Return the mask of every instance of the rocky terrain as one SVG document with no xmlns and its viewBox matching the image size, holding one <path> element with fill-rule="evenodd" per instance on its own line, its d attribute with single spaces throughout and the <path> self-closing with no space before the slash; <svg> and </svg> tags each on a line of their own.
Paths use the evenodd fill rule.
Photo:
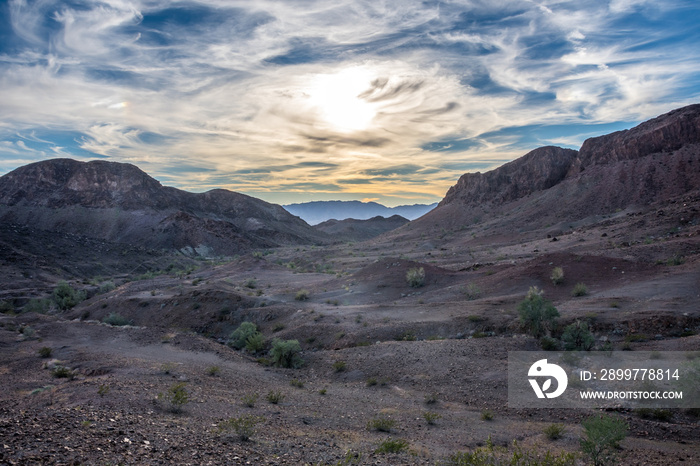
<svg viewBox="0 0 700 466">
<path fill-rule="evenodd" d="M 29 212 L 58 211 L 67 188 L 42 187 L 44 195 L 24 198 L 20 178 L 0 182 L 5 211 L 16 222 L 2 227 L 3 290 L 0 319 L 0 369 L 3 379 L 0 408 L 1 464 L 450 464 L 456 452 L 473 452 L 491 444 L 504 456 L 519 448 L 534 456 L 574 454 L 569 464 L 592 464 L 580 450 L 581 420 L 592 415 L 608 414 L 629 424 L 629 434 L 621 443 L 616 464 L 645 465 L 696 464 L 700 462 L 700 420 L 697 410 L 559 410 L 513 409 L 507 406 L 507 352 L 540 350 L 543 342 L 529 334 L 519 320 L 518 305 L 532 286 L 538 286 L 561 314 L 550 336 L 558 342 L 566 325 L 586 321 L 594 337 L 594 350 L 700 351 L 700 148 L 698 138 L 700 106 L 691 106 L 662 116 L 630 130 L 586 141 L 579 152 L 546 146 L 489 173 L 464 175 L 435 210 L 419 219 L 365 241 L 333 243 L 317 232 L 285 246 L 250 246 L 250 253 L 214 260 L 64 232 L 58 223 L 22 224 L 24 218 L 48 219 L 47 213 L 21 214 L 23 202 Z M 274 339 L 298 341 L 303 365 L 293 369 L 270 366 Z M 227 346 L 231 333 L 247 320 L 262 333 L 263 346 L 246 351 Z M 59 279 L 87 298 L 62 310 L 57 303 Z M 96 189 L 85 209 L 110 209 L 120 201 Z M 190 399 L 175 413 L 166 396 L 181 382 Z M 256 424 L 247 441 L 225 423 L 232 418 Z M 142 267 L 130 272 L 117 265 L 121 253 L 127 262 L 143 255 Z M 554 423 L 563 425 L 562 437 L 552 440 L 543 431 Z M 79 261 L 65 253 L 73 243 L 85 258 Z M 422 268 L 424 277 L 413 287 L 407 278 Z M 205 221 L 210 218 L 194 207 L 187 212 Z M 550 278 L 558 266 L 564 272 L 561 281 Z M 374 429 L 377 420 L 388 420 L 387 429 Z M 383 452 L 386 445 L 399 445 L 398 452 Z M 53 244 L 42 257 L 41 243 Z"/>
<path fill-rule="evenodd" d="M 327 234 L 333 237 L 333 241 L 364 241 L 400 227 L 409 222 L 409 220 L 398 215 L 394 215 L 387 218 L 378 216 L 365 220 L 348 219 L 342 220 L 328 220 L 314 226 L 314 228 Z"/>
</svg>

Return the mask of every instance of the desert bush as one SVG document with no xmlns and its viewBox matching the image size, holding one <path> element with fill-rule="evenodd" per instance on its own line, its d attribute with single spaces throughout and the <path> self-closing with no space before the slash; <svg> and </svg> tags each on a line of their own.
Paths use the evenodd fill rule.
<svg viewBox="0 0 700 466">
<path fill-rule="evenodd" d="M 67 310 L 72 308 L 86 298 L 86 293 L 83 291 L 78 291 L 74 289 L 65 281 L 60 281 L 53 291 L 53 300 L 58 308 L 61 310 Z"/>
<path fill-rule="evenodd" d="M 429 405 L 432 404 L 436 404 L 438 401 L 438 394 L 436 393 L 429 393 L 431 394 L 426 394 L 424 397 L 424 402 Z"/>
<path fill-rule="evenodd" d="M 539 338 L 547 332 L 552 330 L 556 324 L 556 319 L 559 315 L 559 313 L 552 303 L 544 298 L 541 291 L 535 287 L 531 287 L 525 299 L 519 303 L 518 308 L 521 323 L 535 338 Z"/>
<path fill-rule="evenodd" d="M 530 466 L 574 466 L 576 464 L 576 455 L 572 453 L 563 452 L 556 454 L 547 449 L 543 454 L 534 449 L 523 449 L 515 440 L 513 443 L 513 450 L 511 451 L 503 447 L 495 447 L 489 437 L 485 446 L 476 449 L 470 452 L 460 452 L 450 455 L 444 464 L 447 466 L 493 466 L 497 465 Z"/>
<path fill-rule="evenodd" d="M 253 394 L 247 394 L 242 397 L 241 400 L 244 406 L 251 408 L 253 408 L 259 397 L 260 396 L 256 393 L 251 393 Z"/>
<path fill-rule="evenodd" d="M 53 377 L 58 378 L 67 378 L 71 380 L 75 377 L 75 373 L 69 368 L 65 366 L 57 365 L 52 371 L 52 373 Z"/>
<path fill-rule="evenodd" d="M 176 413 L 181 412 L 183 408 L 189 401 L 189 394 L 186 388 L 186 384 L 181 382 L 173 385 L 165 392 L 159 393 L 157 398 L 167 404 L 171 412 Z"/>
<path fill-rule="evenodd" d="M 564 272 L 562 268 L 560 267 L 555 267 L 552 271 L 550 278 L 553 284 L 556 285 L 563 283 L 564 279 Z"/>
<path fill-rule="evenodd" d="M 590 332 L 587 322 L 577 321 L 565 327 L 565 328 L 561 338 L 564 345 L 564 349 L 568 351 L 575 350 L 589 351 L 593 348 L 595 341 L 594 335 Z"/>
<path fill-rule="evenodd" d="M 111 281 L 108 281 L 104 282 L 100 285 L 98 290 L 98 294 L 102 294 L 107 293 L 114 290 L 117 286 Z"/>
<path fill-rule="evenodd" d="M 216 431 L 215 431 L 218 435 L 227 434 L 234 432 L 239 439 L 243 441 L 247 441 L 256 433 L 256 425 L 264 420 L 262 417 L 247 415 L 228 419 L 218 423 Z"/>
<path fill-rule="evenodd" d="M 206 369 L 207 374 L 211 376 L 217 376 L 220 372 L 220 370 L 219 366 L 218 366 L 214 365 L 216 366 L 211 366 Z"/>
<path fill-rule="evenodd" d="M 298 340 L 283 340 L 275 339 L 272 343 L 272 348 L 270 351 L 270 356 L 274 365 L 286 368 L 297 368 L 303 366 L 303 361 L 299 354 L 301 351 L 301 347 Z"/>
<path fill-rule="evenodd" d="M 390 432 L 396 426 L 396 421 L 388 418 L 382 417 L 378 417 L 368 421 L 367 428 L 369 430 L 373 430 L 383 432 Z"/>
<path fill-rule="evenodd" d="M 544 336 L 540 338 L 540 345 L 543 350 L 548 351 L 557 351 L 559 348 L 559 341 L 556 339 L 551 337 L 545 336 Z"/>
<path fill-rule="evenodd" d="M 481 412 L 481 419 L 485 421 L 489 421 L 493 420 L 494 417 L 492 412 L 490 410 L 486 409 Z"/>
<path fill-rule="evenodd" d="M 297 292 L 295 296 L 295 300 L 300 301 L 304 301 L 308 300 L 310 296 L 310 292 L 306 289 L 302 289 Z"/>
<path fill-rule="evenodd" d="M 257 287 L 257 283 L 255 279 L 248 279 L 245 283 L 245 287 L 252 289 L 254 289 Z"/>
<path fill-rule="evenodd" d="M 369 387 L 377 385 L 378 382 L 376 378 L 374 377 L 369 377 L 366 382 L 366 386 Z"/>
<path fill-rule="evenodd" d="M 295 378 L 295 379 L 290 380 L 290 385 L 297 388 L 304 388 L 304 382 L 301 380 Z"/>
<path fill-rule="evenodd" d="M 109 393 L 110 389 L 109 385 L 105 384 L 99 384 L 97 392 L 99 396 L 100 394 L 100 397 L 104 397 L 105 395 Z"/>
<path fill-rule="evenodd" d="M 423 417 L 426 422 L 430 425 L 434 425 L 442 416 L 438 413 L 427 411 L 423 413 Z"/>
<path fill-rule="evenodd" d="M 51 357 L 52 353 L 52 348 L 44 346 L 45 347 L 40 348 L 38 352 L 39 356 L 42 358 L 47 358 Z"/>
<path fill-rule="evenodd" d="M 627 436 L 628 426 L 624 421 L 611 416 L 604 415 L 602 416 L 592 416 L 582 421 L 584 437 L 580 439 L 581 450 L 589 457 L 595 466 L 601 466 L 609 464 L 617 464 L 616 452 L 620 442 Z"/>
<path fill-rule="evenodd" d="M 425 277 L 425 272 L 423 267 L 418 268 L 412 268 L 407 271 L 406 276 L 406 280 L 410 287 L 420 287 L 424 285 Z"/>
<path fill-rule="evenodd" d="M 24 339 L 33 339 L 36 333 L 34 329 L 29 326 L 25 326 L 20 329 L 21 334 L 23 335 Z"/>
<path fill-rule="evenodd" d="M 482 293 L 480 287 L 474 283 L 470 282 L 465 286 L 461 288 L 461 292 L 466 296 L 468 300 L 474 300 L 480 297 Z"/>
<path fill-rule="evenodd" d="M 562 437 L 566 430 L 565 426 L 562 424 L 554 423 L 545 427 L 543 431 L 547 438 L 551 440 L 556 440 Z"/>
<path fill-rule="evenodd" d="M 14 311 L 14 307 L 11 303 L 4 300 L 0 300 L 0 313 L 13 313 Z"/>
<path fill-rule="evenodd" d="M 267 401 L 272 404 L 278 404 L 284 400 L 285 396 L 284 394 L 279 391 L 275 391 L 271 390 L 272 391 L 269 391 L 266 397 Z"/>
<path fill-rule="evenodd" d="M 340 361 L 335 361 L 332 366 L 334 370 L 336 373 L 345 371 L 347 366 L 346 362 L 344 361 L 338 360 Z"/>
<path fill-rule="evenodd" d="M 634 410 L 635 414 L 644 419 L 651 419 L 664 422 L 669 422 L 673 417 L 673 411 L 668 409 L 652 408 L 639 408 Z"/>
<path fill-rule="evenodd" d="M 399 453 L 403 451 L 408 450 L 409 445 L 407 441 L 403 439 L 388 439 L 380 443 L 379 447 L 375 451 L 375 453 Z"/>
<path fill-rule="evenodd" d="M 259 332 L 255 332 L 255 333 L 249 336 L 246 340 L 245 346 L 246 350 L 250 353 L 255 354 L 264 350 L 265 346 L 265 338 L 263 334 Z"/>
<path fill-rule="evenodd" d="M 34 312 L 42 314 L 48 312 L 51 306 L 51 300 L 44 298 L 35 298 L 27 302 L 23 307 L 23 312 Z"/>
<path fill-rule="evenodd" d="M 572 295 L 573 297 L 577 297 L 584 296 L 588 294 L 588 290 L 586 285 L 583 283 L 578 282 L 574 287 L 572 291 Z"/>
<path fill-rule="evenodd" d="M 246 344 L 247 339 L 257 333 L 258 333 L 257 326 L 253 323 L 248 321 L 244 321 L 229 335 L 228 345 L 233 347 L 237 349 L 242 349 Z"/>
<path fill-rule="evenodd" d="M 122 326 L 131 325 L 133 322 L 117 313 L 112 312 L 107 316 L 102 319 L 103 323 L 113 326 Z"/>
</svg>

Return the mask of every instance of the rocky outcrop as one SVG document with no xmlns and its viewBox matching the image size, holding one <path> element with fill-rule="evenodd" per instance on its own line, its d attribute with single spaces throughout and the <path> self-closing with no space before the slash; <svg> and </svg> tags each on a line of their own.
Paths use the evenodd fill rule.
<svg viewBox="0 0 700 466">
<path fill-rule="evenodd" d="M 69 159 L 54 159 L 24 166 L 0 177 L 0 220 L 46 230 L 85 235 L 110 241 L 142 244 L 152 248 L 186 251 L 207 251 L 209 255 L 228 255 L 242 253 L 252 249 L 292 244 L 307 244 L 325 242 L 327 237 L 279 206 L 245 195 L 221 189 L 217 189 L 202 193 L 192 193 L 164 186 L 134 165 L 102 161 L 81 162 Z"/>
<path fill-rule="evenodd" d="M 577 156 L 577 151 L 552 146 L 548 146 L 534 150 L 522 157 L 486 173 L 467 173 L 460 178 L 456 185 L 450 188 L 445 197 L 438 206 L 443 206 L 456 201 L 477 204 L 500 204 L 520 198 L 537 191 L 541 191 L 550 188 L 564 179 Z"/>
</svg>

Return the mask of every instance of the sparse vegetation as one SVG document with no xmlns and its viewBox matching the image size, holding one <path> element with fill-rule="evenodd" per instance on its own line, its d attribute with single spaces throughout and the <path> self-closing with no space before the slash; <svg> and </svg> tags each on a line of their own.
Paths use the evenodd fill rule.
<svg viewBox="0 0 700 466">
<path fill-rule="evenodd" d="M 297 388 L 304 388 L 304 382 L 300 380 L 295 378 L 295 379 L 290 380 L 290 385 Z"/>
<path fill-rule="evenodd" d="M 52 353 L 52 348 L 44 346 L 38 350 L 38 353 L 41 358 L 47 358 L 51 357 Z"/>
<path fill-rule="evenodd" d="M 367 425 L 367 429 L 382 432 L 390 432 L 395 427 L 396 423 L 393 419 L 382 417 L 378 417 L 369 421 Z"/>
<path fill-rule="evenodd" d="M 588 290 L 586 285 L 583 283 L 578 282 L 574 287 L 571 293 L 573 297 L 579 297 L 584 296 L 588 294 Z"/>
<path fill-rule="evenodd" d="M 208 375 L 212 376 L 216 376 L 219 375 L 220 371 L 220 370 L 219 366 L 209 366 L 206 371 Z"/>
<path fill-rule="evenodd" d="M 375 451 L 375 453 L 384 453 L 382 454 L 391 453 L 399 453 L 403 451 L 408 450 L 409 445 L 407 441 L 402 439 L 388 439 L 380 443 L 379 447 Z"/>
<path fill-rule="evenodd" d="M 433 425 L 435 424 L 437 420 L 441 419 L 443 417 L 438 413 L 433 412 L 429 411 L 427 411 L 423 413 L 423 417 L 425 421 L 426 421 L 428 425 Z"/>
<path fill-rule="evenodd" d="M 425 404 L 432 405 L 430 404 L 435 404 L 437 403 L 439 398 L 437 393 L 431 393 L 425 395 L 424 400 Z"/>
<path fill-rule="evenodd" d="M 60 365 L 53 368 L 52 373 L 53 377 L 58 378 L 67 378 L 71 380 L 75 377 L 75 372 L 68 367 Z"/>
<path fill-rule="evenodd" d="M 563 424 L 553 423 L 544 428 L 544 433 L 546 437 L 550 440 L 556 440 L 561 438 L 567 430 Z"/>
<path fill-rule="evenodd" d="M 635 414 L 637 414 L 640 418 L 645 419 L 652 419 L 658 421 L 665 422 L 669 422 L 673 417 L 673 411 L 668 409 L 652 408 L 639 408 L 634 410 Z"/>
<path fill-rule="evenodd" d="M 102 322 L 108 325 L 115 326 L 124 326 L 131 325 L 133 322 L 117 313 L 112 312 L 107 316 L 102 319 Z"/>
<path fill-rule="evenodd" d="M 298 291 L 297 292 L 294 299 L 298 301 L 305 301 L 309 299 L 310 295 L 310 294 L 309 290 L 303 289 L 302 289 Z"/>
<path fill-rule="evenodd" d="M 335 372 L 337 373 L 345 371 L 347 366 L 345 361 L 338 360 L 340 361 L 335 361 L 332 366 Z"/>
<path fill-rule="evenodd" d="M 480 416 L 481 418 L 481 420 L 488 421 L 489 421 L 493 420 L 494 416 L 492 412 L 490 410 L 486 409 L 482 411 Z"/>
<path fill-rule="evenodd" d="M 531 335 L 538 339 L 546 333 L 551 331 L 556 325 L 556 319 L 560 314 L 550 301 L 546 300 L 542 295 L 542 291 L 535 287 L 531 287 L 525 299 L 518 304 L 518 309 L 521 323 Z"/>
<path fill-rule="evenodd" d="M 259 333 L 257 327 L 254 323 L 248 321 L 244 321 L 231 333 L 228 341 L 228 345 L 232 347 L 237 349 L 241 349 L 245 347 L 249 338 Z"/>
<path fill-rule="evenodd" d="M 406 280 L 409 286 L 417 288 L 423 286 L 425 281 L 425 272 L 423 267 L 418 268 L 412 268 L 407 271 L 406 276 Z"/>
<path fill-rule="evenodd" d="M 78 291 L 74 289 L 65 281 L 60 281 L 53 291 L 53 300 L 59 310 L 67 310 L 72 308 L 81 302 L 86 299 L 86 293 L 83 291 Z"/>
<path fill-rule="evenodd" d="M 229 434 L 233 431 L 239 439 L 243 441 L 247 441 L 255 434 L 257 425 L 264 420 L 263 418 L 251 415 L 243 415 L 243 416 L 232 418 L 219 422 L 217 426 L 216 433 L 219 435 Z"/>
<path fill-rule="evenodd" d="M 548 336 L 544 336 L 540 338 L 540 345 L 543 350 L 548 351 L 555 351 L 559 350 L 559 341 L 556 339 Z"/>
<path fill-rule="evenodd" d="M 461 292 L 465 295 L 468 300 L 475 300 L 481 297 L 482 292 L 480 288 L 476 283 L 470 282 L 465 286 L 461 288 Z"/>
<path fill-rule="evenodd" d="M 157 399 L 164 402 L 168 405 L 170 411 L 174 413 L 178 413 L 182 412 L 183 408 L 189 401 L 189 394 L 186 388 L 186 384 L 182 382 L 173 385 L 165 392 L 159 393 Z"/>
<path fill-rule="evenodd" d="M 103 397 L 108 394 L 110 390 L 110 386 L 106 384 L 100 384 L 98 387 L 98 388 L 97 392 L 100 397 Z"/>
<path fill-rule="evenodd" d="M 270 356 L 274 365 L 285 368 L 298 368 L 303 365 L 303 361 L 299 354 L 301 351 L 301 347 L 298 340 L 283 340 L 275 339 L 272 343 L 272 348 L 270 351 Z"/>
<path fill-rule="evenodd" d="M 272 391 L 269 391 L 266 397 L 267 401 L 272 404 L 278 404 L 282 402 L 286 396 L 282 393 L 280 391 L 276 391 L 270 390 Z"/>
<path fill-rule="evenodd" d="M 564 345 L 564 349 L 568 351 L 575 350 L 584 351 L 588 351 L 592 349 L 595 343 L 595 339 L 589 328 L 587 323 L 582 321 L 576 321 L 565 328 L 561 338 Z"/>
<path fill-rule="evenodd" d="M 265 349 L 265 339 L 264 335 L 260 332 L 256 332 L 249 336 L 246 340 L 245 348 L 248 353 L 255 354 L 260 352 Z"/>
<path fill-rule="evenodd" d="M 528 466 L 574 466 L 576 464 L 576 455 L 568 452 L 563 452 L 556 454 L 547 449 L 543 454 L 534 449 L 524 449 L 515 441 L 513 441 L 513 450 L 509 450 L 504 447 L 496 447 L 489 437 L 485 446 L 476 449 L 470 452 L 460 452 L 450 455 L 445 463 L 446 466 L 494 466 L 499 465 Z"/>
<path fill-rule="evenodd" d="M 553 284 L 556 285 L 563 283 L 564 279 L 564 273 L 563 268 L 559 267 L 555 267 L 552 271 L 550 278 Z"/>
<path fill-rule="evenodd" d="M 582 422 L 584 436 L 580 440 L 581 449 L 585 455 L 589 457 L 595 466 L 602 466 L 610 464 L 617 464 L 616 451 L 621 441 L 626 437 L 628 429 L 627 425 L 623 420 L 607 415 L 589 417 Z"/>
<path fill-rule="evenodd" d="M 244 406 L 251 408 L 253 408 L 259 397 L 260 396 L 256 393 L 250 393 L 252 394 L 247 394 L 243 396 L 241 400 Z"/>
</svg>

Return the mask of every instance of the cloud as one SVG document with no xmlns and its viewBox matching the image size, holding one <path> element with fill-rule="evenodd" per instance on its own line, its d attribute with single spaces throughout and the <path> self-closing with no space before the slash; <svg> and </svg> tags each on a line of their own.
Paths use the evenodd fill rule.
<svg viewBox="0 0 700 466">
<path fill-rule="evenodd" d="M 284 2 L 261 0 L 183 2 L 174 4 L 163 0 L 85 0 L 79 7 L 73 2 L 10 0 L 5 9 L 7 30 L 0 37 L 0 168 L 53 156 L 100 157 L 136 163 L 165 182 L 196 191 L 219 186 L 251 193 L 334 193 L 388 199 L 399 195 L 437 201 L 465 170 L 482 170 L 517 157 L 539 145 L 557 143 L 572 147 L 607 127 L 619 129 L 696 100 L 700 95 L 699 6 L 691 1 L 595 0 L 583 3 L 563 0 L 418 2 L 403 0 L 385 2 L 301 0 Z"/>
</svg>

